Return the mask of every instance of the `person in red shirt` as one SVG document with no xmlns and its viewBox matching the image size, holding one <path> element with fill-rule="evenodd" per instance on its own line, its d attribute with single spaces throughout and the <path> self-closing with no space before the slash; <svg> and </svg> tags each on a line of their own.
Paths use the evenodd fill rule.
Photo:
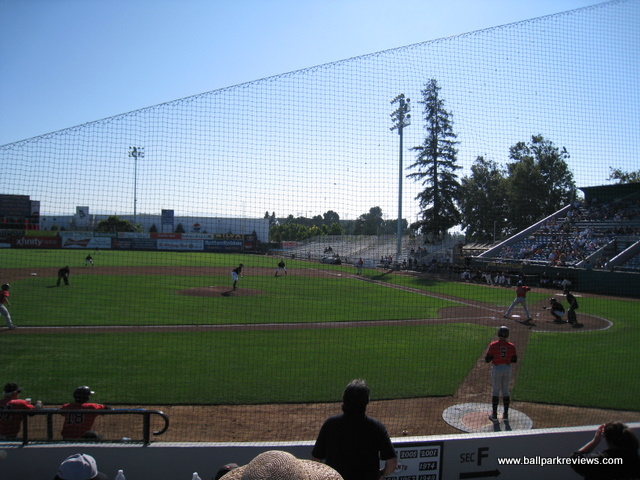
<svg viewBox="0 0 640 480">
<path fill-rule="evenodd" d="M 498 330 L 497 334 L 499 339 L 491 343 L 488 348 L 485 357 L 485 361 L 492 364 L 492 414 L 489 414 L 489 419 L 494 422 L 498 422 L 498 409 L 500 394 L 502 394 L 503 406 L 503 419 L 508 422 L 508 412 L 510 404 L 510 394 L 509 387 L 511 376 L 511 364 L 517 362 L 517 353 L 515 345 L 507 340 L 509 336 L 509 328 L 505 326 L 501 326 Z"/>
<path fill-rule="evenodd" d="M 70 440 L 83 438 L 86 439 L 100 439 L 100 435 L 92 430 L 97 414 L 81 413 L 64 413 L 65 419 L 61 434 L 64 440 Z M 59 410 L 86 410 L 91 411 L 108 410 L 111 408 L 101 404 L 89 403 L 90 396 L 95 393 L 87 386 L 80 386 L 73 391 L 74 402 L 65 404 Z"/>
<path fill-rule="evenodd" d="M 512 311 L 519 303 L 523 308 L 527 316 L 527 322 L 530 322 L 532 319 L 527 306 L 526 299 L 526 295 L 531 289 L 527 286 L 523 284 L 523 281 L 519 281 L 516 288 L 516 297 L 504 315 L 504 318 L 509 318 Z"/>
<path fill-rule="evenodd" d="M 11 412 L 17 410 L 31 410 L 35 408 L 31 403 L 26 400 L 17 398 L 22 390 L 16 383 L 8 383 L 4 386 L 3 397 L 0 401 L 0 439 L 11 440 L 16 438 L 20 430 L 24 416 L 20 414 L 12 414 Z"/>
</svg>

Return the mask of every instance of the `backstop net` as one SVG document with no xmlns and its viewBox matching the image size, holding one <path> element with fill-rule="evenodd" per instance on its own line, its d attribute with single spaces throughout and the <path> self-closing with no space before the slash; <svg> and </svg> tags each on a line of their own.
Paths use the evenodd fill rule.
<svg viewBox="0 0 640 480">
<path fill-rule="evenodd" d="M 521 267 L 507 266 L 507 283 L 449 275 L 446 279 L 412 267 L 418 251 L 436 255 L 437 262 L 453 260 L 452 246 L 434 246 L 406 227 L 421 218 L 417 197 L 426 186 L 406 177 L 427 134 L 422 90 L 434 78 L 454 127 L 459 180 L 469 175 L 478 156 L 506 167 L 513 146 L 541 136 L 563 151 L 577 188 L 605 185 L 613 169 L 628 173 L 638 169 L 640 46 L 640 1 L 623 0 L 348 59 L 203 93 L 0 146 L 2 172 L 1 282 L 11 284 L 8 310 L 17 329 L 1 333 L 5 381 L 26 385 L 23 394 L 52 407 L 71 401 L 75 386 L 89 384 L 98 403 L 163 409 L 174 421 L 162 439 L 192 441 L 313 439 L 325 416 L 339 412 L 342 389 L 352 378 L 366 378 L 372 389 L 371 414 L 384 422 L 393 436 L 493 429 L 495 425 L 448 424 L 442 413 L 456 404 L 490 404 L 490 368 L 482 359 L 496 328 L 507 321 L 522 352 L 512 383 L 512 408 L 524 417 L 522 429 L 638 419 L 638 389 L 631 384 L 640 358 L 628 338 L 638 337 L 637 306 L 632 300 L 579 299 L 583 329 L 556 325 L 545 307 L 550 295 L 565 293 L 558 283 L 532 285 L 527 313 L 519 306 L 504 320 Z M 394 125 L 392 100 L 401 94 L 410 99 L 411 119 L 399 135 Z M 132 436 L 110 415 L 95 426 L 109 439 Z M 394 235 L 398 215 L 405 220 L 401 242 Z M 57 274 L 65 265 L 71 269 L 68 288 Z M 230 270 L 245 265 L 235 287 Z M 633 214 L 628 232 L 638 236 Z M 393 268 L 410 261 L 402 274 Z M 529 315 L 537 325 L 523 325 Z"/>
</svg>

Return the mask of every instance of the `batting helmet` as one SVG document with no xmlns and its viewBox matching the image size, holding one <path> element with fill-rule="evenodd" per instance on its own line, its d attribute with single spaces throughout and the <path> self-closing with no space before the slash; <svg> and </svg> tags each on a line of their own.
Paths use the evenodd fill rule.
<svg viewBox="0 0 640 480">
<path fill-rule="evenodd" d="M 2 290 L 6 291 L 10 289 L 10 285 L 5 283 L 1 286 Z"/>
<path fill-rule="evenodd" d="M 497 336 L 503 338 L 508 338 L 510 332 L 508 327 L 506 326 L 502 326 L 498 329 Z"/>
<path fill-rule="evenodd" d="M 85 402 L 90 399 L 88 398 L 95 393 L 87 386 L 80 386 L 74 390 L 73 397 L 74 395 L 74 400 L 77 402 Z"/>
</svg>

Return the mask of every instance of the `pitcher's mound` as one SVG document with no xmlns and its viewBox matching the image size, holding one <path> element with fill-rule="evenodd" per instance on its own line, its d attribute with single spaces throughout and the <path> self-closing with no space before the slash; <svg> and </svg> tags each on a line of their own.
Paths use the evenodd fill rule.
<svg viewBox="0 0 640 480">
<path fill-rule="evenodd" d="M 216 297 L 219 296 L 255 296 L 264 293 L 260 290 L 252 289 L 248 289 L 240 287 L 235 290 L 229 286 L 210 286 L 208 287 L 199 287 L 177 291 L 178 294 L 192 296 Z"/>
</svg>

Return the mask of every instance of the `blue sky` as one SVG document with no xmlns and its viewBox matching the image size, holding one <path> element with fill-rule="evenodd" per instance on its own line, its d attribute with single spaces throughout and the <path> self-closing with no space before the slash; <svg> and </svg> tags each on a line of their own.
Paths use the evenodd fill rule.
<svg viewBox="0 0 640 480">
<path fill-rule="evenodd" d="M 412 98 L 413 125 L 405 131 L 405 168 L 416 155 L 408 150 L 424 141 L 420 94 L 426 80 L 436 77 L 458 133 L 460 177 L 466 175 L 478 155 L 505 164 L 510 147 L 539 133 L 571 153 L 568 163 L 578 187 L 604 184 L 610 167 L 637 170 L 637 140 L 640 136 L 638 93 L 640 79 L 639 0 L 634 0 L 545 17 L 598 3 L 576 0 L 523 2 L 519 0 L 451 0 L 447 2 L 408 0 L 398 5 L 376 0 L 285 1 L 281 0 L 175 1 L 0 0 L 0 147 L 0 162 L 4 165 L 2 193 L 25 194 L 41 201 L 43 214 L 61 214 L 75 211 L 75 206 L 89 206 L 92 213 L 130 214 L 137 194 L 137 213 L 158 213 L 166 207 L 181 215 L 262 217 L 266 211 L 282 216 L 314 216 L 333 209 L 343 218 L 355 218 L 379 205 L 386 218 L 397 219 L 398 137 L 390 128 L 391 99 L 401 92 Z M 403 181 L 403 216 L 413 222 L 418 210 L 415 197 L 423 187 L 417 182 Z M 144 159 L 134 163 L 128 154 L 131 144 L 146 147 Z M 25 143 L 20 141 L 52 132 L 61 132 Z"/>
<path fill-rule="evenodd" d="M 59 0 L 0 0 L 0 145 L 13 142 L 176 99 L 317 65 L 600 3 L 593 0 L 447 0 L 408 0 L 401 2 L 373 0 Z"/>
</svg>

